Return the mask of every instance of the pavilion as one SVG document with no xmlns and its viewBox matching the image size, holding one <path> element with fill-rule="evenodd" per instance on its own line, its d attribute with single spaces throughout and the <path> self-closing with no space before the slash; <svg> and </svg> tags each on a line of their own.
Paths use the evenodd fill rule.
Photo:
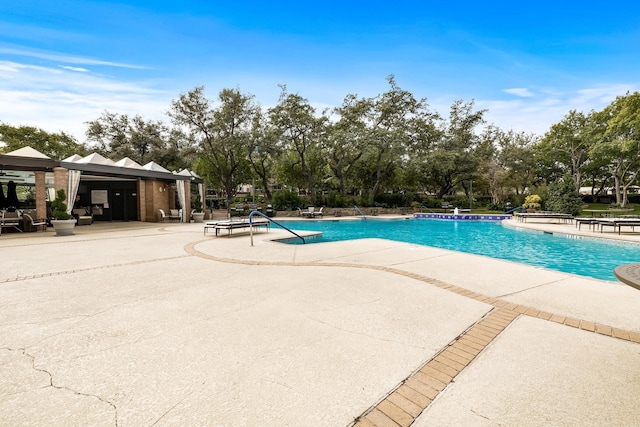
<svg viewBox="0 0 640 427">
<path fill-rule="evenodd" d="M 92 209 L 95 221 L 131 221 L 156 222 L 160 220 L 159 211 L 184 207 L 182 222 L 188 222 L 191 203 L 191 183 L 198 184 L 198 192 L 204 201 L 204 187 L 201 179 L 194 173 L 185 169 L 179 172 L 172 172 L 153 162 L 141 165 L 126 157 L 117 162 L 108 159 L 96 153 L 83 157 L 75 155 L 62 160 L 54 160 L 30 147 L 24 147 L 9 153 L 0 154 L 0 186 L 12 181 L 18 186 L 32 187 L 33 199 L 23 201 L 18 208 L 26 208 L 35 209 L 39 218 L 47 217 L 46 201 L 53 199 L 58 189 L 64 189 L 67 197 L 68 213 L 75 207 L 86 207 Z"/>
</svg>

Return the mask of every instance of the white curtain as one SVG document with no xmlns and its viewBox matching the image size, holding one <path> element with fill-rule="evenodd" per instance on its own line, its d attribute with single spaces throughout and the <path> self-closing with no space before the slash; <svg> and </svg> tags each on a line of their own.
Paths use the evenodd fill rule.
<svg viewBox="0 0 640 427">
<path fill-rule="evenodd" d="M 185 206 L 186 199 L 185 190 L 185 182 L 188 182 L 186 181 L 180 180 L 176 180 L 176 185 L 179 203 L 182 209 L 182 216 L 181 220 L 182 222 L 186 222 L 187 209 Z"/>
<path fill-rule="evenodd" d="M 76 196 L 78 191 L 81 173 L 81 171 L 77 170 L 68 170 L 67 200 L 67 213 L 70 215 L 74 206 Z"/>
</svg>

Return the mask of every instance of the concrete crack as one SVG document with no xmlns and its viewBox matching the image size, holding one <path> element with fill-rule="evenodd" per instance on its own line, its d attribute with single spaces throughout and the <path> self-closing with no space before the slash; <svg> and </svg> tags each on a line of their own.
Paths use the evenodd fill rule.
<svg viewBox="0 0 640 427">
<path fill-rule="evenodd" d="M 420 346 L 412 345 L 405 342 L 375 336 L 361 332 L 354 331 L 349 329 L 341 328 L 322 320 L 316 319 L 305 314 L 305 317 L 311 320 L 316 322 L 330 327 L 336 330 L 344 332 L 351 334 L 358 335 L 370 338 L 381 341 L 399 344 L 416 349 L 425 350 L 425 348 Z"/>
<path fill-rule="evenodd" d="M 155 421 L 151 424 L 151 426 L 155 426 L 157 424 L 167 415 L 183 402 L 196 391 L 194 389 L 173 405 L 169 408 Z M 205 382 L 202 382 L 201 385 L 205 385 Z"/>
<path fill-rule="evenodd" d="M 503 298 L 509 296 L 516 295 L 520 293 L 524 292 L 541 287 L 564 281 L 567 278 L 562 278 L 560 279 L 544 283 L 524 289 L 519 290 L 514 292 L 493 297 L 495 298 Z"/>
<path fill-rule="evenodd" d="M 20 352 L 23 356 L 28 357 L 31 361 L 31 365 L 32 369 L 38 372 L 41 372 L 47 375 L 49 379 L 49 385 L 46 387 L 51 387 L 60 390 L 66 390 L 78 396 L 93 398 L 98 400 L 108 405 L 113 409 L 114 415 L 114 423 L 115 427 L 118 427 L 118 410 L 116 405 L 100 396 L 82 392 L 63 386 L 59 386 L 55 385 L 53 375 L 47 370 L 36 366 L 36 361 L 34 356 L 27 352 L 25 348 L 12 349 L 12 348 L 5 347 L 4 349 L 14 352 Z"/>
</svg>

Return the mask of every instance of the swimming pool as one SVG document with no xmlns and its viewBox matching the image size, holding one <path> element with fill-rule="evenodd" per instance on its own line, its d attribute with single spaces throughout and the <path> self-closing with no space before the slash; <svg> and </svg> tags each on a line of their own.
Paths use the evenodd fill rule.
<svg viewBox="0 0 640 427">
<path fill-rule="evenodd" d="M 640 245 L 631 243 L 605 241 L 601 239 L 580 238 L 505 227 L 495 221 L 455 221 L 420 219 L 369 219 L 352 221 L 278 221 L 292 230 L 322 231 L 322 237 L 312 242 L 323 242 L 349 240 L 363 238 L 380 238 L 488 256 L 599 279 L 617 281 L 612 271 L 619 265 L 640 261 Z"/>
</svg>

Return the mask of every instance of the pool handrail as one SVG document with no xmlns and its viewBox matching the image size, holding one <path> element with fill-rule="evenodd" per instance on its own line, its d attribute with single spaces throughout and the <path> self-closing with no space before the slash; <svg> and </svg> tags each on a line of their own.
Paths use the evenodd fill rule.
<svg viewBox="0 0 640 427">
<path fill-rule="evenodd" d="M 506 214 L 512 213 L 516 211 L 517 210 L 522 209 L 520 210 L 524 211 L 524 207 L 523 206 L 519 206 L 517 207 L 516 207 L 510 210 L 503 212 Z"/>
<path fill-rule="evenodd" d="M 362 215 L 364 221 L 365 219 L 366 221 L 366 215 L 355 205 L 354 204 L 354 209 Z"/>
<path fill-rule="evenodd" d="M 421 213 L 423 209 L 424 209 L 432 213 L 436 213 L 436 212 L 429 208 L 423 205 L 421 205 L 420 207 L 420 211 Z"/>
<path fill-rule="evenodd" d="M 249 214 L 250 232 L 250 236 L 251 246 L 254 247 L 253 240 L 253 229 L 252 224 L 253 220 L 253 216 L 256 215 L 260 216 L 275 224 L 288 231 L 295 236 L 301 239 L 304 245 L 306 242 L 304 238 L 280 223 L 274 220 L 270 217 L 256 210 L 257 211 L 253 211 Z"/>
</svg>

